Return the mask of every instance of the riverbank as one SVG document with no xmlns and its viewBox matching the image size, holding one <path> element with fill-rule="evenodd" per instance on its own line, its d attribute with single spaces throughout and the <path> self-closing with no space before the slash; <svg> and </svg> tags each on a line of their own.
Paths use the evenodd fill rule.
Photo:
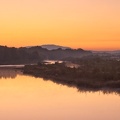
<svg viewBox="0 0 120 120">
<path fill-rule="evenodd" d="M 113 78 L 113 75 L 112 77 L 110 72 L 109 75 L 107 70 L 107 72 L 103 74 L 102 72 L 100 75 L 100 73 L 96 75 L 94 71 L 92 73 L 92 71 L 88 73 L 88 71 L 85 72 L 81 67 L 77 68 L 74 68 L 66 67 L 64 63 L 58 63 L 54 64 L 50 64 L 46 65 L 47 64 L 31 65 L 26 65 L 23 69 L 23 74 L 28 74 L 37 77 L 41 77 L 45 79 L 50 79 L 55 82 L 62 84 L 66 84 L 70 86 L 74 86 L 78 88 L 84 87 L 82 88 L 97 89 L 95 90 L 100 89 L 108 88 L 116 89 L 120 89 L 120 79 L 116 78 Z"/>
</svg>

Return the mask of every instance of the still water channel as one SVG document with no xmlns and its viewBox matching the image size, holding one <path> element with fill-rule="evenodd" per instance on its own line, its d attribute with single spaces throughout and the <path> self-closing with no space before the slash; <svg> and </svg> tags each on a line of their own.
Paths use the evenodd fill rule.
<svg viewBox="0 0 120 120">
<path fill-rule="evenodd" d="M 75 88 L 62 85 L 51 82 L 53 81 L 48 80 L 44 80 L 41 78 L 36 78 L 31 76 L 23 75 L 20 71 L 8 68 L 0 68 L 0 120 L 120 120 L 120 98 L 119 94 L 112 93 L 108 94 L 104 94 L 104 93 L 99 91 L 97 92 L 89 92 L 79 91 Z"/>
</svg>

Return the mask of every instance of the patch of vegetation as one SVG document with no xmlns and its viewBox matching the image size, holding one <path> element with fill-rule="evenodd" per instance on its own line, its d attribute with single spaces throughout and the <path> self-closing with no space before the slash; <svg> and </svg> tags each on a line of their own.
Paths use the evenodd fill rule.
<svg viewBox="0 0 120 120">
<path fill-rule="evenodd" d="M 65 63 L 46 64 L 40 63 L 37 65 L 26 65 L 23 70 L 24 72 L 24 74 L 28 74 L 32 75 L 36 77 L 42 77 L 45 79 L 50 79 L 58 83 L 70 85 L 75 86 L 79 88 L 80 87 L 90 88 L 95 89 L 110 88 L 114 89 L 115 88 L 120 89 L 120 61 L 113 60 L 109 60 L 98 58 L 87 59 L 83 58 L 85 59 L 78 59 L 71 62 L 73 62 L 78 64 L 81 66 L 78 68 L 74 68 L 66 67 Z"/>
</svg>

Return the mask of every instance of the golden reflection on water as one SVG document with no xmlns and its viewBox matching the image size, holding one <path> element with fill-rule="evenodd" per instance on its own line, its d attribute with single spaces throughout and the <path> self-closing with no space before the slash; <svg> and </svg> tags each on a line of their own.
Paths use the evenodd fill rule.
<svg viewBox="0 0 120 120">
<path fill-rule="evenodd" d="M 56 84 L 50 81 L 45 81 L 41 78 L 36 78 L 29 76 L 25 76 L 21 74 L 19 74 L 13 79 L 9 77 L 6 79 L 2 77 L 0 80 L 0 120 L 120 120 L 120 114 L 119 116 L 120 106 L 120 97 L 119 95 L 111 94 L 105 94 L 105 96 L 102 92 L 88 93 L 90 92 L 82 93 L 78 92 L 76 88 L 69 87 Z"/>
</svg>

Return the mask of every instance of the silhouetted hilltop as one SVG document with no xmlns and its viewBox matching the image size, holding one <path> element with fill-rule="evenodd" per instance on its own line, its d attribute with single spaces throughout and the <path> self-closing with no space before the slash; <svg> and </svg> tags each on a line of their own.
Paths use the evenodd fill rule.
<svg viewBox="0 0 120 120">
<path fill-rule="evenodd" d="M 36 63 L 43 60 L 47 59 L 52 60 L 60 60 L 66 58 L 72 57 L 75 58 L 79 58 L 83 56 L 86 56 L 92 54 L 92 52 L 83 50 L 84 49 L 66 49 L 64 50 L 60 48 L 53 50 L 49 50 L 45 48 L 43 48 L 40 46 L 36 46 L 28 48 L 24 47 L 19 48 L 3 46 L 0 46 L 0 64 L 23 64 Z"/>
<path fill-rule="evenodd" d="M 45 49 L 52 50 L 59 49 L 60 48 L 64 50 L 67 49 L 72 49 L 69 47 L 61 46 L 52 44 L 49 44 L 45 45 L 41 45 L 42 48 L 47 48 Z"/>
</svg>

